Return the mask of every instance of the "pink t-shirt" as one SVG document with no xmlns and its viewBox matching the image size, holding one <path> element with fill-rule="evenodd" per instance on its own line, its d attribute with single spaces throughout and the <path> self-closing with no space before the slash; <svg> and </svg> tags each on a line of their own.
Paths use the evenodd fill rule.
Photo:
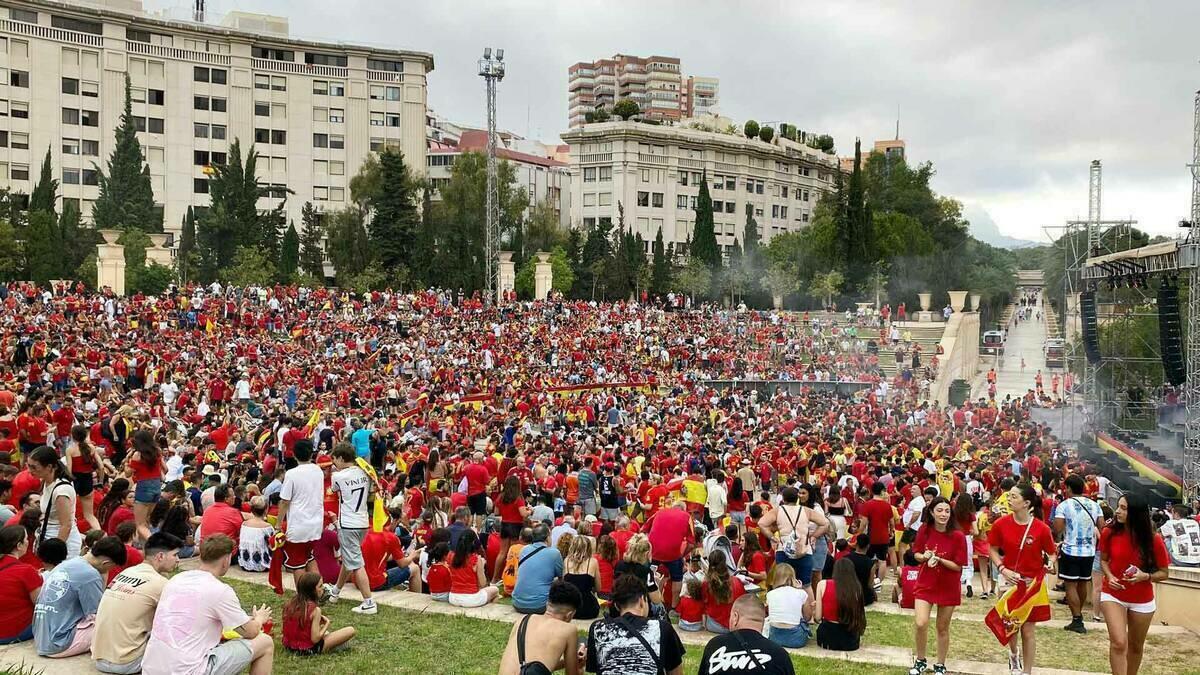
<svg viewBox="0 0 1200 675">
<path fill-rule="evenodd" d="M 150 638 L 142 663 L 144 675 L 204 675 L 207 669 L 209 651 L 218 645 L 224 629 L 237 627 L 246 623 L 250 618 L 243 610 L 234 590 L 207 571 L 193 570 L 180 573 L 170 579 L 165 586 L 156 611 Z"/>
</svg>

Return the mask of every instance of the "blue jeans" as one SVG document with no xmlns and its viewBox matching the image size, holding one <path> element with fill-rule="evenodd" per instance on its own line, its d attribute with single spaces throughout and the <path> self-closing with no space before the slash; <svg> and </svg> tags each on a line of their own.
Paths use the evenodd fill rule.
<svg viewBox="0 0 1200 675">
<path fill-rule="evenodd" d="M 782 551 L 776 551 L 776 563 L 783 563 L 787 564 L 793 568 L 795 575 L 802 585 L 809 585 L 811 581 L 813 569 L 813 557 L 811 554 L 798 558 L 792 558 Z"/>
<path fill-rule="evenodd" d="M 706 615 L 704 618 L 704 623 L 705 629 L 714 634 L 725 634 L 729 632 L 729 629 Z"/>
<path fill-rule="evenodd" d="M 0 645 L 9 645 L 34 639 L 33 638 L 33 630 L 32 625 L 26 627 L 22 632 L 15 636 L 7 638 L 0 639 Z"/>
<path fill-rule="evenodd" d="M 408 582 L 411 576 L 411 571 L 407 566 L 401 567 L 397 566 L 387 570 L 386 579 L 380 586 L 371 589 L 373 593 L 386 590 L 396 587 L 401 584 Z"/>
<path fill-rule="evenodd" d="M 807 624 L 801 624 L 792 628 L 780 628 L 775 626 L 771 626 L 769 632 L 769 639 L 777 644 L 786 648 L 803 648 L 809 640 L 810 635 Z"/>
</svg>

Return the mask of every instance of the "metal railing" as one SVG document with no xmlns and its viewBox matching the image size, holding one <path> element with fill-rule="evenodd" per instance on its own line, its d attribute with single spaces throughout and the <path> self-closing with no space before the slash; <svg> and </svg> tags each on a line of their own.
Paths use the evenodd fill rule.
<svg viewBox="0 0 1200 675">
<path fill-rule="evenodd" d="M 344 78 L 348 77 L 348 69 L 343 67 L 307 64 L 287 61 L 278 61 L 269 59 L 251 58 L 252 69 L 270 71 L 289 74 L 297 74 L 319 76 L 323 77 Z"/>
<path fill-rule="evenodd" d="M 103 37 L 92 34 L 6 19 L 0 19 L 0 30 L 13 33 L 74 44 L 93 47 L 103 47 Z"/>
</svg>

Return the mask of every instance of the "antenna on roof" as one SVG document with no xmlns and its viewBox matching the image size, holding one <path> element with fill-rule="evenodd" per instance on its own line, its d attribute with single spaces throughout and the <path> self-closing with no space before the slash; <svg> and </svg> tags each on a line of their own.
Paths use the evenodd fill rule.
<svg viewBox="0 0 1200 675">
<path fill-rule="evenodd" d="M 900 104 L 897 104 L 896 127 L 896 132 L 895 141 L 900 139 L 899 129 L 900 131 Z M 203 1 L 199 0 L 197 1 Z"/>
<path fill-rule="evenodd" d="M 193 0 L 193 20 L 198 23 L 203 23 L 205 20 L 205 0 Z"/>
</svg>

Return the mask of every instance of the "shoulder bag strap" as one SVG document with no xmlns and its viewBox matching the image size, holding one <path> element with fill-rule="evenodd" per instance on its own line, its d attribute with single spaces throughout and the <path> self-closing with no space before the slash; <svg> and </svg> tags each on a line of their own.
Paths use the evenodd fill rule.
<svg viewBox="0 0 1200 675">
<path fill-rule="evenodd" d="M 729 630 L 729 634 L 735 638 L 746 653 L 754 662 L 759 669 L 766 671 L 766 669 L 763 665 L 758 656 L 750 646 L 744 637 L 740 634 L 740 630 Z"/>
<path fill-rule="evenodd" d="M 548 546 L 544 546 L 541 548 L 539 548 L 521 557 L 518 561 L 518 567 L 523 564 L 542 551 L 548 549 Z"/>
<path fill-rule="evenodd" d="M 625 631 L 640 642 L 650 655 L 656 667 L 656 673 L 661 674 L 666 673 L 662 665 L 659 654 L 655 651 L 639 630 L 632 627 L 629 622 L 622 617 L 616 622 L 623 627 Z"/>
<path fill-rule="evenodd" d="M 46 538 L 46 530 L 54 501 L 54 491 L 61 485 L 70 482 L 63 479 L 57 479 L 50 489 L 49 497 L 46 504 L 42 505 L 44 509 L 42 521 L 37 543 L 39 548 Z M 60 528 L 63 526 L 60 523 Z"/>
<path fill-rule="evenodd" d="M 530 615 L 526 615 L 522 620 L 518 629 L 517 641 L 518 661 L 518 666 L 524 666 L 526 662 L 525 655 L 525 644 L 527 625 L 530 619 Z"/>
</svg>

